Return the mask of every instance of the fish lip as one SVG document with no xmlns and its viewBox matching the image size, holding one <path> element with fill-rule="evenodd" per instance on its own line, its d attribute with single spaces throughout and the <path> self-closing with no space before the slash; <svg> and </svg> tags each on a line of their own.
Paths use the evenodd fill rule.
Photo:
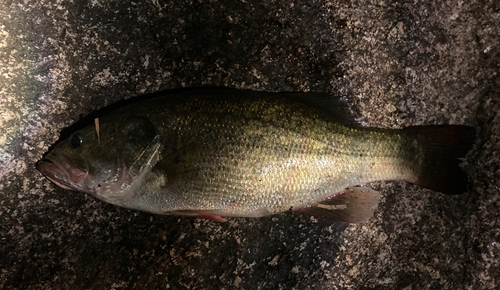
<svg viewBox="0 0 500 290">
<path fill-rule="evenodd" d="M 64 176 L 66 176 L 66 175 L 62 169 L 55 163 L 52 160 L 48 159 L 43 159 L 38 162 L 36 167 L 41 173 L 51 181 L 60 187 L 69 190 L 73 190 L 72 186 L 68 182 L 64 180 Z M 57 174 L 62 174 L 62 177 L 58 177 Z"/>
<path fill-rule="evenodd" d="M 69 170 L 71 166 L 65 166 L 63 162 L 60 162 L 56 156 L 51 156 L 43 159 L 38 162 L 36 166 L 39 171 L 50 180 L 54 183 L 62 188 L 69 190 L 82 190 L 81 182 L 87 178 L 88 172 L 87 170 L 78 169 L 74 170 L 77 174 L 77 176 L 71 175 Z"/>
<path fill-rule="evenodd" d="M 78 191 L 83 192 L 100 199 L 107 201 L 108 198 L 112 198 L 115 191 L 121 192 L 123 188 L 122 184 L 127 183 L 130 176 L 124 161 L 119 157 L 116 165 L 122 169 L 117 171 L 122 173 L 111 178 L 111 183 L 107 180 L 96 181 L 89 177 L 89 170 L 74 165 L 73 161 L 71 164 L 66 159 L 64 155 L 59 155 L 52 153 L 36 163 L 36 167 L 40 172 L 52 182 L 63 189 Z"/>
</svg>

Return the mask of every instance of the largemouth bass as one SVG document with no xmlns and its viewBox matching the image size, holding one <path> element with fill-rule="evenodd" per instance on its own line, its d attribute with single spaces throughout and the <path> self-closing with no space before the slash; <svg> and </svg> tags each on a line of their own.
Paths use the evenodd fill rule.
<svg viewBox="0 0 500 290">
<path fill-rule="evenodd" d="M 475 136 L 474 128 L 458 125 L 421 126 L 397 130 L 359 127 L 348 121 L 340 105 L 322 109 L 319 101 L 329 96 L 317 94 L 293 94 L 253 92 L 228 89 L 204 89 L 155 98 L 132 103 L 97 119 L 95 123 L 73 133 L 54 147 L 37 165 L 39 171 L 60 187 L 87 193 L 101 200 L 118 206 L 159 214 L 170 214 L 199 217 L 223 221 L 225 217 L 258 217 L 293 210 L 346 222 L 360 222 L 370 218 L 380 195 L 369 188 L 354 186 L 380 180 L 402 180 L 448 194 L 458 194 L 467 190 L 467 176 L 459 167 L 460 160 L 472 146 Z"/>
</svg>

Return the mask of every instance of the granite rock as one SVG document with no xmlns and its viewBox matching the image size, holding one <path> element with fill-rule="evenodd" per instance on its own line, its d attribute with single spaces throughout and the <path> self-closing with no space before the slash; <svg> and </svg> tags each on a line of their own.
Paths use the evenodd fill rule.
<svg viewBox="0 0 500 290">
<path fill-rule="evenodd" d="M 0 2 L 0 289 L 498 289 L 500 282 L 500 173 L 500 2 L 492 0 L 473 2 L 441 0 L 435 1 L 273 1 L 176 0 L 122 1 L 11 0 Z M 169 216 L 159 216 L 115 207 L 83 194 L 59 189 L 35 170 L 35 163 L 59 137 L 60 131 L 95 110 L 124 99 L 164 90 L 202 86 L 218 86 L 267 91 L 304 91 L 327 92 L 346 103 L 362 126 L 392 128 L 429 124 L 464 124 L 477 128 L 477 142 L 463 163 L 472 183 L 469 192 L 459 196 L 447 196 L 402 182 L 377 182 L 369 185 L 384 195 L 380 207 L 369 222 L 352 226 L 289 213 L 256 219 L 232 218 L 226 223 Z"/>
</svg>

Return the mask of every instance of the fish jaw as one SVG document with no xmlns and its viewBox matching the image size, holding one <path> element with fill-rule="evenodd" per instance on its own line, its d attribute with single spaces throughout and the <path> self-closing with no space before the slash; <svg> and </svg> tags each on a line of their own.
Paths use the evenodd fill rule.
<svg viewBox="0 0 500 290">
<path fill-rule="evenodd" d="M 104 163 L 100 163 L 99 170 L 89 170 L 85 162 L 72 156 L 67 156 L 58 152 L 50 152 L 48 156 L 38 162 L 36 166 L 39 171 L 52 182 L 63 189 L 83 192 L 106 202 L 116 205 L 129 208 L 133 208 L 133 206 L 129 205 L 130 201 L 134 197 L 134 193 L 141 187 L 142 181 L 146 174 L 150 171 L 151 167 L 147 166 L 138 171 L 132 173 L 130 169 L 125 164 L 121 156 L 117 156 L 116 162 L 112 165 Z"/>
<path fill-rule="evenodd" d="M 87 171 L 76 167 L 70 166 L 66 163 L 60 162 L 56 159 L 45 158 L 37 163 L 37 169 L 50 180 L 57 185 L 64 189 L 71 190 L 83 191 L 83 182 L 88 175 Z"/>
<path fill-rule="evenodd" d="M 116 172 L 109 170 L 105 170 L 110 174 L 105 176 L 100 176 L 89 174 L 89 170 L 83 169 L 73 164 L 76 162 L 70 162 L 61 155 L 50 154 L 46 158 L 38 162 L 37 169 L 51 181 L 55 184 L 64 189 L 77 191 L 86 193 L 104 201 L 117 205 L 124 206 L 122 201 L 127 199 L 129 193 L 133 191 L 128 189 L 135 189 L 133 179 L 124 166 L 116 166 Z"/>
</svg>

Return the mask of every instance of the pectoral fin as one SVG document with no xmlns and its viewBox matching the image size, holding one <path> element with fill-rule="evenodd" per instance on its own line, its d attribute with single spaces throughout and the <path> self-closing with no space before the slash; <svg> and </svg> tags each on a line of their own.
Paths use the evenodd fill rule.
<svg viewBox="0 0 500 290">
<path fill-rule="evenodd" d="M 374 211 L 377 207 L 380 199 L 380 194 L 368 187 L 349 187 L 345 191 L 337 193 L 329 198 L 304 208 L 295 208 L 294 211 L 298 211 L 317 217 L 321 217 L 336 221 L 351 223 L 358 223 L 366 221 L 372 217 Z"/>
<path fill-rule="evenodd" d="M 130 173 L 135 176 L 137 176 L 146 169 L 150 169 L 158 162 L 160 158 L 160 154 L 163 144 L 163 139 L 161 135 L 156 135 L 153 139 L 140 154 L 134 162 L 130 168 Z"/>
</svg>

